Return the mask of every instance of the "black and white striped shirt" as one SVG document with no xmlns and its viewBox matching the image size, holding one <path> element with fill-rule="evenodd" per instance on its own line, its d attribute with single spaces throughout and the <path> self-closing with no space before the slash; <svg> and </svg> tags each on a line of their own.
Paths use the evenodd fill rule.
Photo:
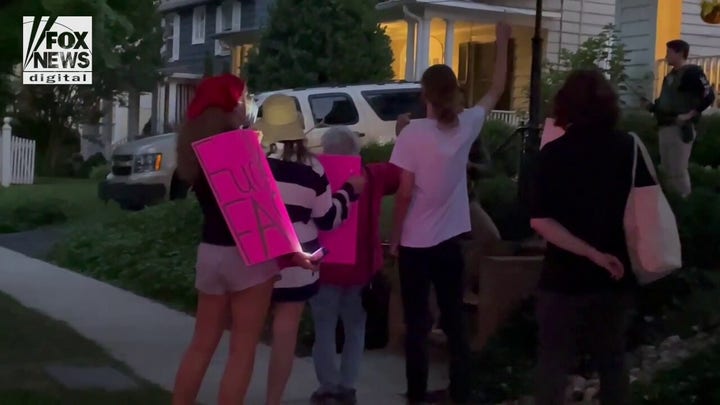
<svg viewBox="0 0 720 405">
<path fill-rule="evenodd" d="M 327 231 L 338 227 L 348 216 L 349 203 L 356 200 L 358 196 L 354 192 L 352 186 L 346 183 L 341 189 L 333 193 L 323 167 L 321 163 L 314 157 L 309 157 L 306 163 L 282 160 L 281 155 L 276 153 L 268 156 L 268 162 L 303 250 L 307 253 L 312 253 L 321 247 L 319 242 L 318 235 L 319 230 Z M 282 270 L 282 279 L 275 283 L 275 288 L 297 288 L 312 284 L 318 281 L 319 274 L 301 268 L 291 267 Z"/>
</svg>

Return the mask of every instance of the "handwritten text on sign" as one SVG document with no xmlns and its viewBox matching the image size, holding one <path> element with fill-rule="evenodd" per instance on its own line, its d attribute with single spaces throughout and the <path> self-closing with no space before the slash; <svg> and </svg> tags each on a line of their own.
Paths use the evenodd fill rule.
<svg viewBox="0 0 720 405">
<path fill-rule="evenodd" d="M 227 223 L 233 235 L 241 255 L 248 266 L 268 261 L 286 254 L 300 251 L 300 245 L 259 141 L 257 133 L 249 130 L 238 130 L 224 133 L 196 142 L 193 146 L 201 166 Z"/>
<path fill-rule="evenodd" d="M 327 248 L 329 252 L 324 261 L 325 263 L 353 265 L 356 263 L 358 230 L 358 211 L 355 203 L 349 209 L 349 214 L 347 219 L 335 230 L 320 233 L 320 240 L 323 247 Z M 345 182 L 351 177 L 361 174 L 362 167 L 361 158 L 356 156 L 322 155 L 316 156 L 323 166 L 333 191 L 334 192 L 340 189 Z"/>
</svg>

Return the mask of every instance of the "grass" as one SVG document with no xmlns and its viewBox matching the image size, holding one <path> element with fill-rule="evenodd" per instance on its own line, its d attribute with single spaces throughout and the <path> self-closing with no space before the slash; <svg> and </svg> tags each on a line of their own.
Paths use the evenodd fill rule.
<svg viewBox="0 0 720 405">
<path fill-rule="evenodd" d="M 170 397 L 167 392 L 136 377 L 126 367 L 115 360 L 93 342 L 82 337 L 64 323 L 46 317 L 25 307 L 10 297 L 0 293 L 0 313 L 2 313 L 3 325 L 0 331 L 0 403 L 4 405 L 123 405 L 135 403 L 140 404 L 161 404 L 170 403 Z M 101 390 L 69 390 L 51 379 L 44 371 L 44 366 L 57 364 L 79 366 L 110 366 L 135 379 L 138 383 L 138 389 L 130 391 L 116 392 L 109 392 Z"/>
<path fill-rule="evenodd" d="M 0 233 L 8 233 L 24 231 L 46 226 L 54 225 L 81 226 L 85 224 L 101 221 L 110 217 L 121 215 L 121 210 L 114 204 L 105 204 L 97 197 L 97 181 L 82 179 L 46 179 L 40 178 L 34 185 L 14 185 L 8 188 L 0 188 Z"/>
</svg>

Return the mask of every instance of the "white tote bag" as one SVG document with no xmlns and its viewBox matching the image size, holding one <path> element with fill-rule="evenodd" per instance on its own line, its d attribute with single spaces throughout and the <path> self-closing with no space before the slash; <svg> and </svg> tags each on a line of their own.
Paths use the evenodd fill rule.
<svg viewBox="0 0 720 405">
<path fill-rule="evenodd" d="M 681 244 L 676 219 L 658 181 L 654 166 L 645 146 L 636 134 L 631 133 L 635 141 L 631 188 L 626 206 L 624 220 L 624 226 L 628 249 L 633 269 L 640 284 L 648 284 L 664 277 L 682 267 L 682 259 Z M 643 159 L 656 185 L 641 187 L 635 187 L 635 177 L 639 158 Z M 638 148 L 643 155 L 638 156 Z"/>
</svg>

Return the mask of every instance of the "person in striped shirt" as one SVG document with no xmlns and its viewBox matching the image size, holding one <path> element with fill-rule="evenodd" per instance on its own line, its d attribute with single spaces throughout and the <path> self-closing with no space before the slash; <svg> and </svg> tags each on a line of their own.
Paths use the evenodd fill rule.
<svg viewBox="0 0 720 405">
<path fill-rule="evenodd" d="M 350 203 L 357 200 L 365 182 L 362 176 L 350 178 L 340 189 L 333 193 L 322 165 L 306 148 L 302 117 L 298 112 L 293 97 L 277 94 L 267 98 L 262 106 L 262 117 L 256 121 L 255 128 L 263 134 L 263 143 L 270 145 L 268 161 L 303 251 L 309 254 L 321 248 L 318 236 L 318 230 L 328 231 L 337 228 L 348 216 Z M 274 315 L 272 329 L 272 350 L 267 383 L 267 405 L 279 405 L 292 369 L 299 324 L 306 302 L 317 293 L 319 285 L 319 273 L 299 267 L 288 267 L 281 270 L 281 279 L 275 283 L 273 295 Z"/>
</svg>

